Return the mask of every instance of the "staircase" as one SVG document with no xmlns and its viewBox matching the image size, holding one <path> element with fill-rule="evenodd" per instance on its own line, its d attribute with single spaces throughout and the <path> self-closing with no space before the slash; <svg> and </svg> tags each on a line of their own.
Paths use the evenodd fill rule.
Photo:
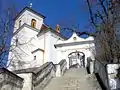
<svg viewBox="0 0 120 90">
<path fill-rule="evenodd" d="M 67 70 L 64 75 L 65 76 L 57 77 L 53 78 L 50 82 L 44 89 L 45 90 L 101 90 L 101 89 L 98 83 L 95 83 L 98 81 L 95 81 L 94 76 L 95 75 L 91 75 L 87 74 L 86 70 L 83 68 L 72 68 L 68 70 Z"/>
</svg>

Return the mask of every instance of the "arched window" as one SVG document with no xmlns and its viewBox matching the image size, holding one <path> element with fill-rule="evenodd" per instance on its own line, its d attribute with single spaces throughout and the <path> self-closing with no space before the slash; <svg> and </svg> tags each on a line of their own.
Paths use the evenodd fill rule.
<svg viewBox="0 0 120 90">
<path fill-rule="evenodd" d="M 34 56 L 34 60 L 36 60 L 36 56 Z"/>
<path fill-rule="evenodd" d="M 21 27 L 21 19 L 19 22 L 19 27 Z"/>
<path fill-rule="evenodd" d="M 18 45 L 18 37 L 15 41 L 16 45 L 17 47 Z"/>
<path fill-rule="evenodd" d="M 34 28 L 36 28 L 36 21 L 37 20 L 33 19 L 31 21 L 31 26 Z"/>
</svg>

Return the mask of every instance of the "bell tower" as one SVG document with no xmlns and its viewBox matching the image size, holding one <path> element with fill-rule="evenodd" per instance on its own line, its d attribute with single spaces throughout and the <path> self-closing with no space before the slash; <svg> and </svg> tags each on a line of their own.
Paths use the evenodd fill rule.
<svg viewBox="0 0 120 90">
<path fill-rule="evenodd" d="M 26 7 L 21 10 L 18 14 L 15 19 L 14 31 L 14 35 L 11 40 L 11 45 L 15 46 L 14 51 L 10 52 L 9 54 L 8 61 L 9 59 L 8 64 L 11 63 L 10 68 L 9 66 L 9 70 L 15 70 L 28 68 L 40 66 L 42 64 L 41 62 L 43 59 L 43 51 L 40 46 L 41 43 L 39 43 L 40 41 L 37 36 L 41 29 L 42 23 L 43 25 L 43 22 L 44 18 L 46 17 L 41 14 L 37 12 L 32 9 L 32 4 L 30 4 L 30 7 Z M 15 59 L 11 61 L 13 62 L 9 62 L 9 61 L 14 58 Z"/>
</svg>

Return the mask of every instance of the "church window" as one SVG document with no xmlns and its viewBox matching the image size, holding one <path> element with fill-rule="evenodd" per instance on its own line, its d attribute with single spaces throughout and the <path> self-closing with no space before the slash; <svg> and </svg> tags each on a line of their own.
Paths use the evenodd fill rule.
<svg viewBox="0 0 120 90">
<path fill-rule="evenodd" d="M 37 20 L 33 19 L 31 21 L 31 26 L 34 28 L 36 28 L 36 21 Z"/>
<path fill-rule="evenodd" d="M 19 27 L 21 27 L 21 19 L 19 22 Z"/>
<path fill-rule="evenodd" d="M 34 60 L 36 60 L 36 56 L 34 56 Z"/>
<path fill-rule="evenodd" d="M 16 46 L 18 46 L 18 39 L 15 40 Z"/>
</svg>

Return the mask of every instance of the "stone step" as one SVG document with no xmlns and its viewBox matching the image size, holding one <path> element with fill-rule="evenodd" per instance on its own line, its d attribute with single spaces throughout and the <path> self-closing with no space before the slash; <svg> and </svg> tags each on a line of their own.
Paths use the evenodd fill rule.
<svg viewBox="0 0 120 90">
<path fill-rule="evenodd" d="M 83 68 L 79 69 L 75 68 L 68 70 L 67 71 L 64 75 L 64 76 L 53 78 L 50 83 L 46 86 L 44 90 L 102 90 L 99 88 L 98 87 L 94 82 L 93 77 L 94 79 L 93 75 L 91 75 L 87 74 L 86 70 Z"/>
<path fill-rule="evenodd" d="M 78 78 L 74 77 L 76 78 L 72 77 L 73 78 L 69 77 L 65 78 L 67 77 L 63 77 L 59 78 L 54 78 L 53 77 L 52 82 L 54 81 L 56 81 L 63 84 L 64 85 L 70 84 L 68 85 L 72 84 L 73 85 L 84 83 L 87 83 L 88 81 L 88 80 L 83 78 L 83 79 Z M 57 82 L 55 82 L 55 83 L 56 83 Z"/>
</svg>

